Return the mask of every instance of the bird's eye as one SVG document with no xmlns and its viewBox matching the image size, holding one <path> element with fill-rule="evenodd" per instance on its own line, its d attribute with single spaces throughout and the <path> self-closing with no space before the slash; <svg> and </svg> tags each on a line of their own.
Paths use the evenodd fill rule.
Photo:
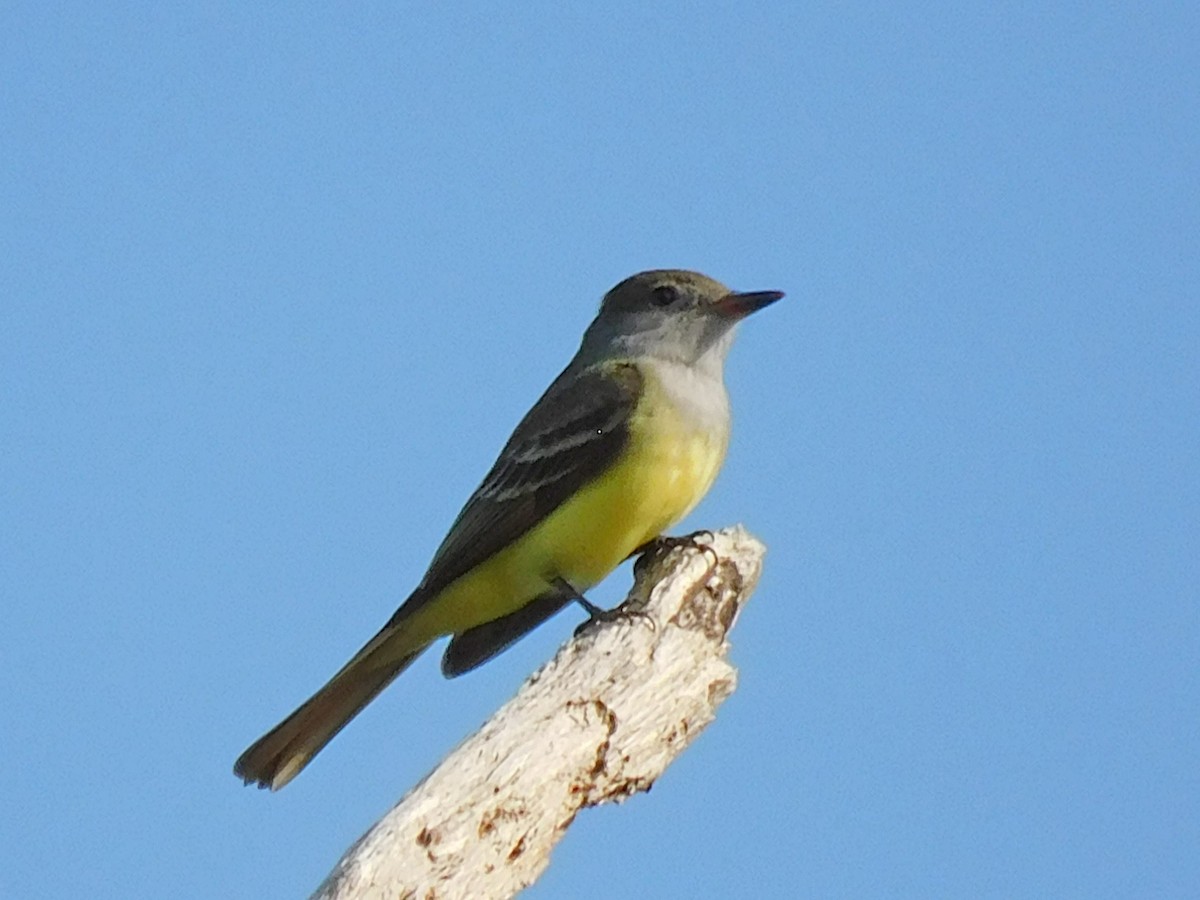
<svg viewBox="0 0 1200 900">
<path fill-rule="evenodd" d="M 663 307 L 668 306 L 675 302 L 678 298 L 679 294 L 677 288 L 673 285 L 665 284 L 655 287 L 652 291 L 652 301 L 655 306 Z"/>
</svg>

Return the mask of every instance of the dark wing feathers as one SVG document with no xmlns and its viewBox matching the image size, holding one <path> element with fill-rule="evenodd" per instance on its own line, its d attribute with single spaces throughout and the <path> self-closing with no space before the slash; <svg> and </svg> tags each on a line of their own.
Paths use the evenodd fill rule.
<svg viewBox="0 0 1200 900">
<path fill-rule="evenodd" d="M 573 594 L 552 588 L 513 613 L 456 634 L 452 638 L 444 653 L 441 666 L 444 674 L 448 679 L 466 673 L 489 660 L 556 613 L 575 598 Z"/>
<path fill-rule="evenodd" d="M 575 492 L 605 471 L 621 454 L 629 438 L 628 422 L 641 391 L 641 376 L 632 364 L 617 363 L 578 372 L 567 371 L 560 375 L 518 425 L 487 476 L 465 504 L 435 556 L 420 586 L 392 619 L 401 620 L 454 581 L 532 529 Z"/>
</svg>

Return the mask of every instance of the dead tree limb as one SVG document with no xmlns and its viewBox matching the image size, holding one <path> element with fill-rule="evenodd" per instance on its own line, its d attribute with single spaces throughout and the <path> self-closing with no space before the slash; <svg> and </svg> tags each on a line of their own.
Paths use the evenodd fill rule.
<svg viewBox="0 0 1200 900">
<path fill-rule="evenodd" d="M 713 720 L 717 706 L 736 688 L 736 670 L 728 663 L 726 634 L 758 581 L 764 546 L 738 526 L 646 554 L 635 567 L 635 585 L 622 608 L 632 615 L 588 626 L 522 686 L 516 696 L 451 754 L 347 851 L 314 896 L 320 900 L 364 900 L 368 898 L 508 898 L 533 882 L 548 865 L 550 852 L 580 810 L 647 790 L 671 762 Z"/>
</svg>

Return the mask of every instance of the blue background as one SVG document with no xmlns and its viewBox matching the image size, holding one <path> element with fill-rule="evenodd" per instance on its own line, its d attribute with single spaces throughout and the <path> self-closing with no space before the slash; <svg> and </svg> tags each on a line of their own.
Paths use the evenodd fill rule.
<svg viewBox="0 0 1200 900">
<path fill-rule="evenodd" d="M 431 653 L 359 718 L 292 786 L 273 796 L 242 787 L 229 772 L 235 755 L 331 674 L 398 606 L 515 422 L 565 362 L 607 287 L 643 267 L 694 267 L 742 289 L 786 289 L 789 298 L 744 325 L 728 373 L 737 429 L 723 476 L 685 528 L 744 523 L 770 545 L 765 578 L 732 637 L 742 685 L 710 729 L 647 796 L 580 816 L 530 897 L 1193 897 L 1200 884 L 1200 295 L 1200 33 L 1196 4 L 687 4 L 560 4 L 7 4 L 0 16 L 0 450 L 0 722 L 0 895 L 7 897 L 298 897 L 315 886 L 350 842 L 547 659 L 580 619 L 567 612 L 479 673 L 445 683 Z M 611 604 L 629 583 L 622 571 L 594 594 Z"/>
</svg>

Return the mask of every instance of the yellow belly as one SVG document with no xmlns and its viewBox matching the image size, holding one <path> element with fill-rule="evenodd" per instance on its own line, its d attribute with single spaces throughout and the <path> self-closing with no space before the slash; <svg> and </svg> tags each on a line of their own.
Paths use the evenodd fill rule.
<svg viewBox="0 0 1200 900">
<path fill-rule="evenodd" d="M 727 446 L 727 428 L 703 430 L 684 420 L 670 403 L 641 403 L 630 422 L 630 442 L 620 462 L 583 489 L 522 538 L 452 584 L 423 610 L 421 631 L 432 637 L 462 630 L 511 613 L 545 591 L 550 582 L 560 577 L 582 592 L 599 582 L 635 550 L 683 518 L 709 490 L 722 464 Z"/>
<path fill-rule="evenodd" d="M 690 511 L 710 487 L 724 454 L 724 445 L 699 434 L 644 434 L 638 437 L 624 461 L 561 508 L 530 536 L 544 578 L 562 577 L 582 592 L 600 581 L 636 548 L 658 536 Z"/>
</svg>

